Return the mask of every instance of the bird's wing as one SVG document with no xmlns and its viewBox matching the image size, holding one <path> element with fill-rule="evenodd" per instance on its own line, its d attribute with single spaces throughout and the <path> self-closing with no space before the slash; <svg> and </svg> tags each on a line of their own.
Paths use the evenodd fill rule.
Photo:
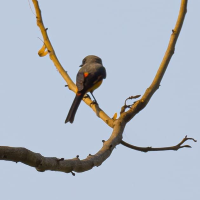
<svg viewBox="0 0 200 200">
<path fill-rule="evenodd" d="M 77 84 L 78 91 L 82 91 L 84 88 L 84 78 L 85 80 L 84 73 L 83 72 L 79 72 L 77 75 L 76 82 L 76 86 Z"/>
</svg>

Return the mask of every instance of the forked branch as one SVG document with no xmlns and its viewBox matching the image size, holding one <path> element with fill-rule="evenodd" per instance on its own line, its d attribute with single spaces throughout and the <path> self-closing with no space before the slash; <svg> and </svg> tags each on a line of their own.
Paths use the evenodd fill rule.
<svg viewBox="0 0 200 200">
<path fill-rule="evenodd" d="M 112 134 L 108 140 L 103 142 L 103 147 L 94 155 L 89 155 L 86 159 L 80 160 L 78 156 L 73 159 L 69 159 L 65 160 L 64 158 L 59 159 L 57 158 L 45 157 L 40 154 L 36 153 L 24 148 L 20 148 L 0 146 L 0 160 L 6 160 L 16 162 L 21 162 L 28 165 L 36 168 L 37 170 L 42 172 L 47 170 L 58 171 L 69 173 L 70 171 L 74 176 L 74 172 L 81 172 L 86 171 L 91 169 L 95 166 L 101 165 L 111 154 L 114 148 L 120 143 L 130 148 L 144 152 L 151 151 L 176 150 L 186 147 L 191 147 L 188 145 L 183 145 L 184 142 L 188 140 L 196 141 L 191 138 L 185 138 L 177 145 L 172 147 L 156 148 L 146 147 L 146 148 L 134 146 L 122 141 L 122 135 L 127 122 L 131 120 L 134 116 L 146 106 L 152 96 L 158 88 L 165 72 L 169 62 L 174 52 L 176 42 L 178 38 L 184 19 L 186 12 L 187 4 L 187 0 L 182 0 L 179 14 L 176 25 L 172 33 L 170 41 L 166 52 L 162 62 L 154 79 L 151 85 L 146 91 L 140 100 L 136 102 L 130 106 L 125 105 L 118 120 L 114 114 L 113 120 L 107 115 L 96 105 L 91 105 L 92 101 L 88 98 L 83 99 L 87 105 L 91 106 L 97 115 L 106 122 L 109 126 L 113 128 Z M 47 34 L 47 30 L 44 26 L 42 18 L 40 9 L 37 0 L 32 0 L 36 11 L 37 24 L 41 31 L 44 41 L 44 45 L 39 53 L 41 56 L 45 56 L 48 52 L 51 59 L 60 73 L 67 83 L 71 90 L 75 91 L 76 87 L 73 82 L 68 75 L 61 65 L 57 58 L 53 48 L 50 42 Z M 125 113 L 125 109 L 130 107 L 130 109 Z"/>
<path fill-rule="evenodd" d="M 156 151 L 165 151 L 172 150 L 176 151 L 180 149 L 181 148 L 191 148 L 191 146 L 189 145 L 181 145 L 183 144 L 188 140 L 194 140 L 192 141 L 196 142 L 198 141 L 192 138 L 188 138 L 187 135 L 186 135 L 184 139 L 181 142 L 174 146 L 168 147 L 152 148 L 154 147 L 140 147 L 132 145 L 123 141 L 121 141 L 121 144 L 129 148 L 139 151 L 143 152 Z"/>
</svg>

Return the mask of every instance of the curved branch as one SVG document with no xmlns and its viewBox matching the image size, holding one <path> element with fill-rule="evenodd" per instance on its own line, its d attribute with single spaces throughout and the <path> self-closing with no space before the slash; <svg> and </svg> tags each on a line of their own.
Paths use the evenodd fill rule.
<svg viewBox="0 0 200 200">
<path fill-rule="evenodd" d="M 64 160 L 63 158 L 59 159 L 54 157 L 45 157 L 38 153 L 35 153 L 25 148 L 20 148 L 0 146 L 0 160 L 6 160 L 16 162 L 21 162 L 25 164 L 36 168 L 38 171 L 43 172 L 47 170 L 58 171 L 75 174 L 72 172 L 81 172 L 86 171 L 91 169 L 95 166 L 101 165 L 111 154 L 114 148 L 120 143 L 130 148 L 141 151 L 148 152 L 146 151 L 177 150 L 186 147 L 191 147 L 188 145 L 182 145 L 185 141 L 190 140 L 196 141 L 194 139 L 185 137 L 178 145 L 172 147 L 154 148 L 149 147 L 145 148 L 141 147 L 137 147 L 129 144 L 122 141 L 122 136 L 126 123 L 133 118 L 135 114 L 136 114 L 146 106 L 149 101 L 151 97 L 158 88 L 166 69 L 171 58 L 174 52 L 176 42 L 181 29 L 186 12 L 187 0 L 182 0 L 181 6 L 177 23 L 173 31 L 169 44 L 168 48 L 158 71 L 150 87 L 146 91 L 142 98 L 138 101 L 132 105 L 129 111 L 125 112 L 126 106 L 122 111 L 120 118 L 116 120 L 110 118 L 96 105 L 91 106 L 98 116 L 106 122 L 109 126 L 113 127 L 113 131 L 111 137 L 107 141 L 103 142 L 103 147 L 94 155 L 89 155 L 86 159 L 80 160 L 78 156 L 76 158 Z M 43 36 L 45 46 L 48 50 L 49 55 L 51 59 L 62 76 L 68 84 L 70 89 L 74 91 L 76 86 L 75 85 L 61 65 L 57 58 L 53 48 L 50 42 L 45 28 L 42 20 L 41 13 L 37 0 L 32 0 L 35 7 L 36 12 L 37 24 L 39 27 Z M 83 100 L 89 105 L 91 105 L 91 101 L 88 97 Z M 41 55 L 46 55 L 45 48 L 41 50 Z"/>
<path fill-rule="evenodd" d="M 83 172 L 91 169 L 95 166 L 100 166 L 111 154 L 116 145 L 120 144 L 125 125 L 119 121 L 117 121 L 114 128 L 111 136 L 107 141 L 103 142 L 103 146 L 95 155 L 91 155 L 91 154 L 86 158 L 82 160 L 79 159 L 79 156 L 73 159 L 59 159 L 55 157 L 45 157 L 38 153 L 33 152 L 25 148 L 19 147 L 14 147 L 0 146 L 0 160 L 4 160 L 16 162 L 21 162 L 32 167 L 35 167 L 38 171 L 43 172 L 47 170 L 65 172 L 75 174 L 72 172 Z"/>
<path fill-rule="evenodd" d="M 47 49 L 48 50 L 50 59 L 52 60 L 55 66 L 65 81 L 67 82 L 69 89 L 75 92 L 76 88 L 76 86 L 69 76 L 60 63 L 56 55 L 52 45 L 49 39 L 47 32 L 47 28 L 45 28 L 43 22 L 40 8 L 37 0 L 32 0 L 33 3 L 35 8 L 36 14 L 37 26 L 39 27 L 43 37 L 45 46 Z M 114 120 L 112 120 L 98 105 L 90 104 L 92 103 L 91 99 L 87 98 L 84 98 L 83 100 L 87 105 L 91 107 L 98 117 L 102 119 L 105 122 L 111 127 L 113 128 L 113 124 Z"/>
<path fill-rule="evenodd" d="M 191 148 L 191 146 L 190 145 L 186 145 L 180 146 L 188 140 L 194 140 L 192 141 L 196 142 L 198 141 L 192 138 L 187 138 L 187 136 L 185 136 L 185 137 L 181 142 L 174 146 L 168 147 L 152 148 L 154 147 L 141 147 L 135 146 L 125 142 L 122 139 L 121 144 L 127 147 L 135 150 L 144 152 L 153 151 L 163 151 L 172 150 L 176 151 L 180 149 L 181 148 Z"/>
<path fill-rule="evenodd" d="M 53 62 L 55 66 L 61 75 L 70 87 L 71 90 L 74 91 L 76 90 L 76 86 L 75 85 L 69 76 L 60 63 L 56 55 L 52 45 L 49 39 L 47 32 L 48 29 L 44 27 L 43 20 L 42 21 L 41 11 L 39 7 L 38 1 L 36 0 L 32 0 L 33 3 L 35 8 L 36 14 L 37 26 L 39 27 L 43 37 L 44 41 L 44 43 L 49 53 L 49 56 L 50 58 Z"/>
<path fill-rule="evenodd" d="M 173 54 L 174 54 L 175 48 L 176 43 L 182 27 L 187 10 L 187 0 L 182 0 L 180 8 L 179 13 L 175 27 L 172 31 L 171 37 L 165 54 L 155 77 L 152 83 L 149 88 L 147 88 L 144 94 L 141 99 L 136 102 L 126 113 L 122 113 L 122 117 L 124 117 L 125 121 L 129 121 L 139 112 L 146 106 L 153 95 L 159 87 L 162 79 L 170 61 Z"/>
</svg>

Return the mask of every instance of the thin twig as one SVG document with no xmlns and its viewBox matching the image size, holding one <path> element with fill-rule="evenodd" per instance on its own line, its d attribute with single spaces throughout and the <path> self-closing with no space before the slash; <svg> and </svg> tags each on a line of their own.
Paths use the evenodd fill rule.
<svg viewBox="0 0 200 200">
<path fill-rule="evenodd" d="M 30 2 L 30 0 L 28 0 L 29 6 L 33 15 L 36 16 L 32 9 Z"/>
<path fill-rule="evenodd" d="M 181 142 L 174 146 L 168 147 L 161 147 L 157 148 L 149 147 L 141 147 L 135 146 L 123 141 L 122 139 L 121 144 L 127 147 L 135 150 L 144 152 L 153 151 L 163 151 L 172 150 L 176 151 L 181 148 L 191 148 L 191 146 L 190 145 L 186 145 L 180 146 L 188 140 L 194 140 L 192 141 L 196 142 L 198 141 L 192 138 L 187 138 L 187 136 L 185 136 Z"/>
<path fill-rule="evenodd" d="M 130 108 L 135 102 L 133 104 L 129 105 L 127 105 L 127 100 L 130 100 L 135 99 L 140 97 L 142 95 L 134 95 L 136 96 L 131 96 L 126 99 L 124 103 L 124 107 L 123 105 L 120 112 L 120 114 L 124 113 L 126 108 Z"/>
</svg>

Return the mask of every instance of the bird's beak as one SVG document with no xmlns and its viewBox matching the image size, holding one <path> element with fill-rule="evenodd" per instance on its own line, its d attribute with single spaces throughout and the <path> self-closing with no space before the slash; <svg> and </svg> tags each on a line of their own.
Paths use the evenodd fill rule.
<svg viewBox="0 0 200 200">
<path fill-rule="evenodd" d="M 82 67 L 83 65 L 82 64 L 78 67 Z"/>
</svg>

